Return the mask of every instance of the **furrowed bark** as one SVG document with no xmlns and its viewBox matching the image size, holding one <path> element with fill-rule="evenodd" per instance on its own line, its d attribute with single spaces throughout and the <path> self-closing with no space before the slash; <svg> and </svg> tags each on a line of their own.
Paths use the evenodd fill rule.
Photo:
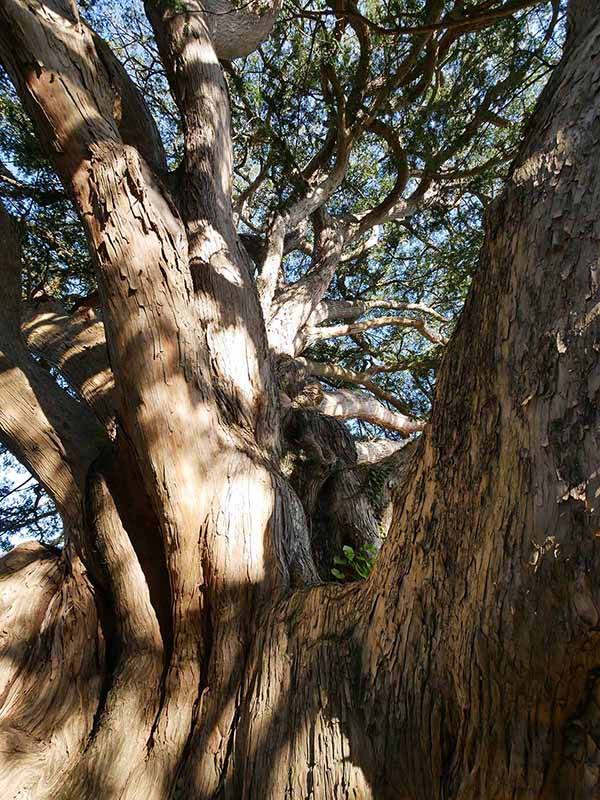
<svg viewBox="0 0 600 800">
<path fill-rule="evenodd" d="M 542 98 L 503 197 L 489 212 L 481 266 L 441 371 L 433 417 L 397 501 L 392 530 L 366 587 L 320 588 L 299 594 L 269 613 L 253 654 L 241 735 L 236 738 L 236 769 L 230 771 L 230 797 L 263 797 L 350 796 L 389 798 L 594 798 L 598 793 L 597 631 L 600 605 L 598 563 L 598 352 L 597 209 L 600 181 L 596 152 L 600 117 L 600 16 L 594 5 L 572 6 L 578 18 L 564 58 Z"/>
<path fill-rule="evenodd" d="M 197 301 L 201 278 L 193 277 L 198 247 L 213 246 L 214 236 L 201 241 L 198 228 L 186 227 L 167 192 L 136 149 L 123 141 L 113 113 L 111 80 L 94 48 L 93 36 L 56 7 L 54 15 L 48 6 L 32 9 L 9 1 L 2 10 L 5 29 L 12 37 L 0 37 L 2 57 L 37 126 L 41 140 L 54 146 L 56 169 L 72 194 L 84 221 L 97 267 L 109 353 L 117 389 L 119 422 L 132 449 L 163 540 L 170 600 L 172 641 L 160 688 L 161 705 L 152 732 L 152 745 L 144 761 L 148 773 L 162 774 L 160 787 L 155 781 L 148 795 L 159 797 L 172 786 L 184 747 L 192 729 L 198 696 L 210 669 L 202 659 L 201 642 L 228 603 L 249 607 L 253 584 L 262 582 L 265 564 L 297 531 L 286 525 L 286 507 L 279 498 L 274 479 L 257 446 L 251 456 L 240 451 L 240 435 L 271 438 L 277 404 L 264 403 L 260 373 L 267 359 L 249 358 L 214 387 L 207 341 L 218 348 L 223 329 L 235 319 L 231 298 L 243 307 L 248 301 L 227 269 L 215 270 L 216 296 Z M 231 497 L 253 505 L 255 514 L 232 543 L 226 535 L 237 510 Z M 107 782 L 110 767 L 97 734 L 93 742 Z M 217 603 L 215 594 L 235 583 L 238 575 L 241 588 Z M 269 581 L 286 583 L 286 566 L 270 571 Z M 68 786 L 79 786 L 85 773 L 84 763 L 69 779 Z M 236 324 L 241 342 L 251 352 L 242 317 Z M 232 682 L 238 679 L 240 664 L 224 664 L 234 672 Z M 34 48 L 39 70 L 28 71 Z M 212 582 L 210 592 L 201 599 L 200 588 Z M 231 645 L 238 637 L 218 632 Z M 219 658 L 241 661 L 227 652 Z M 227 682 L 226 670 L 214 669 Z M 238 425 L 231 434 L 231 416 Z M 220 426 L 219 414 L 229 418 Z"/>
<path fill-rule="evenodd" d="M 592 797 L 598 792 L 597 749 L 594 738 L 597 709 L 593 701 L 599 576 L 597 547 L 598 355 L 594 343 L 598 334 L 596 266 L 600 255 L 595 234 L 600 176 L 595 158 L 600 111 L 600 15 L 580 6 L 581 35 L 571 37 L 563 60 L 542 97 L 503 197 L 490 211 L 480 269 L 440 376 L 430 433 L 426 434 L 421 464 L 413 473 L 406 501 L 397 511 L 396 530 L 403 531 L 404 542 L 384 549 L 372 579 L 373 614 L 369 640 L 373 655 L 368 674 L 376 676 L 389 641 L 388 661 L 398 659 L 400 690 L 393 688 L 403 730 L 396 742 L 399 752 L 406 754 L 389 778 L 411 796 L 427 796 L 444 784 L 450 797 Z M 430 758 L 407 747 L 423 729 L 424 710 L 432 717 Z M 401 662 L 397 624 L 405 632 L 403 646 L 416 657 Z M 424 666 L 420 673 L 413 672 L 416 659 Z M 419 711 L 409 695 L 422 698 Z"/>
<path fill-rule="evenodd" d="M 82 745 L 93 725 L 95 709 L 101 691 L 104 651 L 93 594 L 80 561 L 75 557 L 69 561 L 54 550 L 30 542 L 19 546 L 0 559 L 0 592 L 3 633 L 0 645 L 0 783 L 4 797 L 50 798 L 53 780 L 78 764 Z"/>
<path fill-rule="evenodd" d="M 189 266 L 193 282 L 193 308 L 198 324 L 199 347 L 208 365 L 209 381 L 214 393 L 214 424 L 202 436 L 202 449 L 210 441 L 216 442 L 205 484 L 204 514 L 200 518 L 200 549 L 202 553 L 206 634 L 210 639 L 210 656 L 203 679 L 211 689 L 202 695 L 185 778 L 196 794 L 208 796 L 216 791 L 230 756 L 229 732 L 235 728 L 243 670 L 260 603 L 286 589 L 292 577 L 302 582 L 315 581 L 305 522 L 297 500 L 277 475 L 273 461 L 279 450 L 279 419 L 277 398 L 256 287 L 252 279 L 247 258 L 234 229 L 230 194 L 231 172 L 230 123 L 226 87 L 209 32 L 210 21 L 191 3 L 184 14 L 175 14 L 167 5 L 146 6 L 184 123 L 185 154 L 177 197 L 189 244 Z"/>
<path fill-rule="evenodd" d="M 0 438 L 19 460 L 32 472 L 53 498 L 65 522 L 74 531 L 81 527 L 82 497 L 87 469 L 102 444 L 102 433 L 91 414 L 64 393 L 45 370 L 35 362 L 21 340 L 20 333 L 21 301 L 20 296 L 21 278 L 20 235 L 15 223 L 0 203 L 0 237 L 5 249 L 0 264 L 0 289 L 5 302 L 0 328 Z"/>
<path fill-rule="evenodd" d="M 120 493 L 115 482 L 123 483 L 126 479 L 121 470 L 115 470 L 113 455 L 104 455 L 89 472 L 86 496 L 86 520 L 88 537 L 83 550 L 85 561 L 99 596 L 100 615 L 106 644 L 107 675 L 86 746 L 74 770 L 58 776 L 50 788 L 49 796 L 62 800 L 78 797 L 109 797 L 130 798 L 165 796 L 174 769 L 172 749 L 167 747 L 160 751 L 154 747 L 155 726 L 160 715 L 165 649 L 173 646 L 171 625 L 161 627 L 159 620 L 161 609 L 155 608 L 156 596 L 152 597 L 152 576 L 148 568 L 153 535 L 151 518 L 142 543 L 144 557 L 136 552 L 136 539 L 124 527 L 125 514 L 117 505 Z"/>
<path fill-rule="evenodd" d="M 118 437 L 84 475 L 86 516 L 79 552 L 19 549 L 0 562 L 0 602 L 11 625 L 33 610 L 22 631 L 32 643 L 2 637 L 4 683 L 0 691 L 0 785 L 5 795 L 67 800 L 90 791 L 98 798 L 170 798 L 175 787 L 182 798 L 397 798 L 408 799 L 542 798 L 591 799 L 599 790 L 597 734 L 598 538 L 598 233 L 600 89 L 600 16 L 593 3 L 579 2 L 566 54 L 541 102 L 501 203 L 490 212 L 481 268 L 441 371 L 433 418 L 397 487 L 392 531 L 368 583 L 317 587 L 305 519 L 296 495 L 277 472 L 279 412 L 259 304 L 230 216 L 228 118 L 223 83 L 206 19 L 163 8 L 153 22 L 186 126 L 186 155 L 176 196 L 171 197 L 141 149 L 125 137 L 114 111 L 111 79 L 89 31 L 60 4 L 31 5 L 5 0 L 0 9 L 0 52 L 84 220 L 97 268 L 118 407 Z M 33 587 L 29 596 L 17 591 L 17 576 Z M 232 349 L 247 357 L 227 362 Z"/>
<path fill-rule="evenodd" d="M 22 334 L 27 347 L 42 357 L 44 361 L 56 368 L 85 401 L 99 420 L 110 431 L 114 430 L 116 407 L 114 379 L 109 362 L 103 323 L 94 309 L 77 309 L 70 315 L 60 303 L 50 300 L 40 302 L 32 301 L 23 306 Z"/>
</svg>

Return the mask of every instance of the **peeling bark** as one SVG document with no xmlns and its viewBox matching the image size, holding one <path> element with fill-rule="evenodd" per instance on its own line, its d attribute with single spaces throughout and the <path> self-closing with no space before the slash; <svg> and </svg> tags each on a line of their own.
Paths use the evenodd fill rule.
<svg viewBox="0 0 600 800">
<path fill-rule="evenodd" d="M 566 54 L 541 101 L 501 200 L 489 214 L 479 273 L 444 360 L 431 423 L 416 443 L 390 456 L 394 505 L 391 530 L 369 580 L 343 586 L 319 583 L 338 544 L 377 540 L 377 524 L 361 478 L 369 468 L 388 479 L 388 464 L 361 468 L 349 436 L 336 421 L 298 407 L 302 380 L 283 414 L 278 401 L 286 364 L 275 375 L 268 346 L 292 360 L 299 330 L 318 310 L 342 248 L 335 231 L 324 225 L 301 303 L 279 317 L 280 331 L 263 320 L 256 286 L 233 225 L 228 106 L 210 22 L 201 8 L 182 15 L 159 3 L 148 10 L 186 127 L 186 154 L 178 179 L 166 189 L 158 148 L 138 142 L 140 127 L 120 113 L 114 92 L 126 79 L 68 5 L 5 0 L 0 7 L 0 54 L 84 222 L 98 277 L 117 419 L 114 441 L 81 434 L 100 429 L 87 406 L 61 393 L 19 338 L 18 242 L 10 220 L 0 219 L 9 249 L 0 277 L 8 302 L 0 327 L 0 433 L 53 493 L 70 528 L 64 552 L 26 544 L 0 559 L 0 784 L 3 797 L 53 800 L 147 798 L 322 798 L 557 798 L 591 800 L 600 790 L 596 651 L 600 613 L 598 561 L 598 228 L 600 108 L 600 15 L 589 0 L 575 4 Z M 29 345 L 52 358 L 104 423 L 114 402 L 69 354 L 102 339 L 93 324 L 79 328 L 56 312 L 24 327 Z M 305 454 L 283 474 L 279 460 L 286 442 Z"/>
</svg>

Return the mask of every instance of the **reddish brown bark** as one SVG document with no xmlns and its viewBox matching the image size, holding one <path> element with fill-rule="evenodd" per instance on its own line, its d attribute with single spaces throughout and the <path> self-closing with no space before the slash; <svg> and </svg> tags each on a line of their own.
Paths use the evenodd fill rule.
<svg viewBox="0 0 600 800">
<path fill-rule="evenodd" d="M 268 338 L 248 260 L 234 230 L 229 192 L 230 150 L 227 99 L 209 24 L 198 8 L 188 17 L 158 3 L 149 12 L 177 101 L 188 126 L 180 187 L 167 189 L 160 147 L 150 118 L 130 107 L 141 101 L 99 41 L 59 3 L 37 6 L 6 0 L 0 6 L 0 54 L 84 222 L 95 262 L 114 387 L 104 395 L 73 362 L 70 380 L 90 406 L 78 416 L 62 393 L 41 397 L 48 383 L 19 339 L 18 250 L 10 219 L 0 218 L 12 245 L 0 273 L 14 300 L 0 327 L 0 434 L 55 495 L 69 528 L 64 551 L 25 545 L 0 560 L 0 787 L 7 798 L 293 798 L 594 798 L 600 790 L 599 706 L 596 702 L 598 618 L 598 292 L 600 164 L 600 15 L 591 2 L 572 3 L 573 24 L 563 60 L 546 89 L 500 202 L 490 210 L 480 268 L 441 371 L 432 421 L 396 491 L 392 530 L 368 582 L 342 586 L 319 584 L 303 505 L 280 469 L 283 420 Z M 91 330 L 74 329 L 71 323 L 51 333 L 25 326 L 31 347 L 55 351 L 68 372 L 67 343 L 78 349 Z M 310 515 L 323 500 L 324 475 L 303 473 L 294 482 Z M 40 448 L 22 420 L 5 415 L 16 381 L 31 409 Z M 319 434 L 319 468 L 335 458 L 351 464 L 352 450 Z M 307 424 L 295 432 L 308 448 L 317 426 Z M 336 525 L 352 525 L 347 507 L 333 510 Z M 312 294 L 297 313 L 305 316 L 320 299 Z M 361 527 L 373 526 L 368 507 L 360 507 Z M 114 92 L 129 98 L 126 118 Z"/>
</svg>

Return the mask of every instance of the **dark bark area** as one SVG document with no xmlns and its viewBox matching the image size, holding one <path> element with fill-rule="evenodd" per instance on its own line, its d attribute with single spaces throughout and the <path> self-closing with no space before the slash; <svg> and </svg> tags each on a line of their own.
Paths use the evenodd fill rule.
<svg viewBox="0 0 600 800">
<path fill-rule="evenodd" d="M 347 429 L 339 421 L 325 417 L 313 411 L 297 409 L 288 411 L 284 423 L 284 438 L 286 445 L 282 460 L 282 469 L 302 503 L 309 524 L 309 539 L 316 566 L 322 579 L 330 580 L 334 557 L 340 555 L 345 544 L 359 550 L 366 543 L 378 548 L 381 542 L 379 523 L 369 491 L 369 476 L 358 465 L 355 445 Z"/>
</svg>

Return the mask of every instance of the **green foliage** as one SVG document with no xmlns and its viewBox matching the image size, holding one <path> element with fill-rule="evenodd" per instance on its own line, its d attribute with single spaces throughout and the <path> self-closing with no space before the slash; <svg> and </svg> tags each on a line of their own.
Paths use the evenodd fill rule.
<svg viewBox="0 0 600 800">
<path fill-rule="evenodd" d="M 58 544 L 61 540 L 61 524 L 52 501 L 43 491 L 41 487 L 4 447 L 0 447 L 0 553 L 9 549 L 18 541 L 34 537 L 46 543 Z"/>
<path fill-rule="evenodd" d="M 347 582 L 357 580 L 363 580 L 368 578 L 377 555 L 377 548 L 369 544 L 365 544 L 355 551 L 350 545 L 345 545 L 342 549 L 342 554 L 335 557 L 334 560 L 335 567 L 330 570 L 335 579 L 340 582 Z"/>
<path fill-rule="evenodd" d="M 327 299 L 366 300 L 375 298 L 430 305 L 445 321 L 435 323 L 446 337 L 451 332 L 477 264 L 486 206 L 497 196 L 504 175 L 520 141 L 522 126 L 559 54 L 563 32 L 564 2 L 542 4 L 459 36 L 440 34 L 419 52 L 404 81 L 391 80 L 409 57 L 419 37 L 408 35 L 383 35 L 370 28 L 367 42 L 353 18 L 338 19 L 327 0 L 286 0 L 271 36 L 252 55 L 223 66 L 230 92 L 234 157 L 233 200 L 245 199 L 239 215 L 239 233 L 263 239 L 273 213 L 286 207 L 307 189 L 306 167 L 321 153 L 320 169 L 324 174 L 335 164 L 335 146 L 328 146 L 343 106 L 348 126 L 372 106 L 379 92 L 385 90 L 372 116 L 394 133 L 405 154 L 410 177 L 404 197 L 430 178 L 438 187 L 430 201 L 408 219 L 388 221 L 378 227 L 375 245 L 346 254 L 329 289 Z M 85 237 L 75 209 L 56 176 L 6 75 L 0 71 L 0 197 L 25 228 L 23 294 L 28 299 L 45 294 L 71 305 L 96 286 Z M 317 342 L 304 355 L 357 372 L 375 369 L 373 382 L 418 417 L 429 413 L 443 348 L 423 339 L 414 329 L 388 325 L 354 336 Z M 163 139 L 170 168 L 177 169 L 183 154 L 183 126 L 140 1 L 119 4 L 113 0 L 89 0 L 79 5 L 84 16 L 113 49 L 141 91 Z M 352 219 L 381 203 L 394 188 L 399 168 L 398 156 L 380 134 L 366 127 L 351 144 L 345 178 L 324 209 L 330 216 Z M 428 3 L 423 0 L 363 1 L 355 7 L 375 24 L 388 27 L 421 25 L 426 21 Z M 283 265 L 288 282 L 307 271 L 314 234 L 311 223 L 302 234 L 304 247 L 287 254 Z M 363 421 L 351 425 L 358 437 L 393 436 Z M 464 3 L 442 0 L 440 14 L 459 13 Z M 172 0 L 174 9 L 183 9 L 182 0 Z"/>
</svg>

